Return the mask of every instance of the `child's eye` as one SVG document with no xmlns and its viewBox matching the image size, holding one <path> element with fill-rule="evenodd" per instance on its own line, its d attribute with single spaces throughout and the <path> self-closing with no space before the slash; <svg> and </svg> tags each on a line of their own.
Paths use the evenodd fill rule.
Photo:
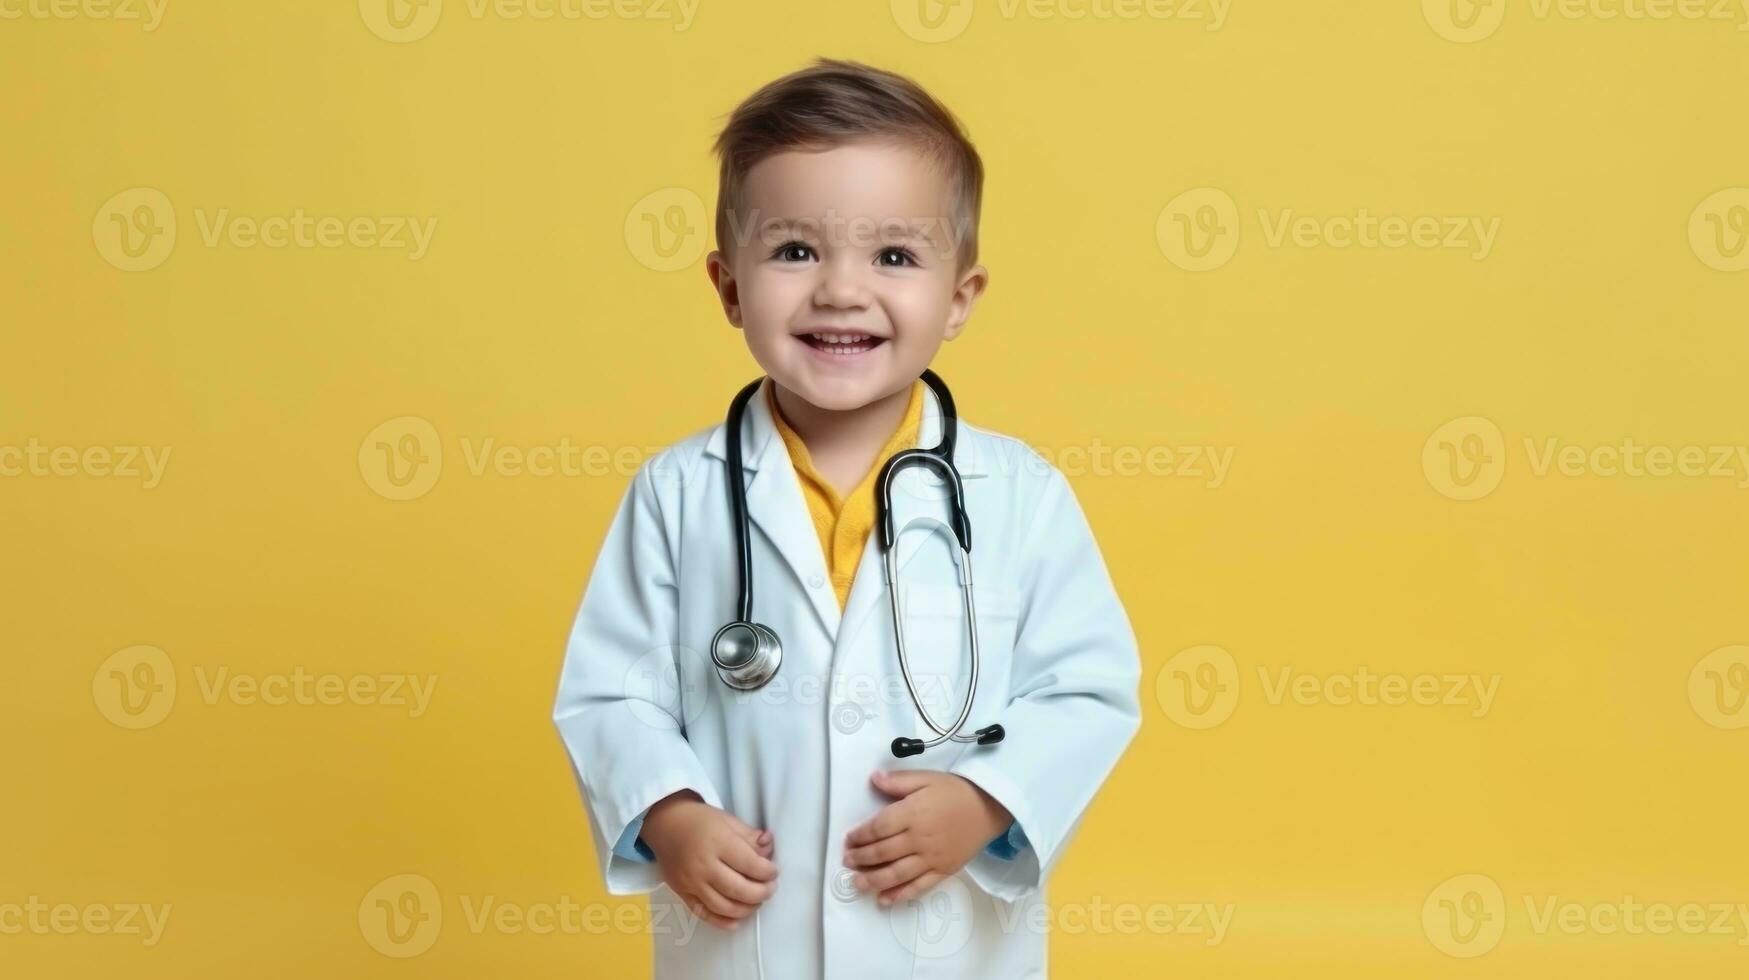
<svg viewBox="0 0 1749 980">
<path fill-rule="evenodd" d="M 877 264 L 888 267 L 902 267 L 918 264 L 916 256 L 908 249 L 900 247 L 892 247 L 883 250 L 877 258 Z"/>
<path fill-rule="evenodd" d="M 778 246 L 772 254 L 772 258 L 787 262 L 796 262 L 807 261 L 812 253 L 811 247 L 798 241 L 791 241 Z"/>
</svg>

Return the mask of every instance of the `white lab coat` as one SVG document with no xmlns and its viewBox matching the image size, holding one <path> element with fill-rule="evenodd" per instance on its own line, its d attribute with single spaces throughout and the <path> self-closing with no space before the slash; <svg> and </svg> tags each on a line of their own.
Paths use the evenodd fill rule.
<svg viewBox="0 0 1749 980">
<path fill-rule="evenodd" d="M 982 675 L 966 733 L 999 720 L 1007 739 L 991 747 L 948 742 L 902 761 L 890 755 L 894 737 L 928 735 L 899 679 L 878 529 L 870 536 L 842 615 L 797 477 L 762 390 L 751 400 L 742 426 L 754 574 L 753 619 L 776 630 L 785 654 L 778 675 L 761 691 L 737 692 L 720 682 L 709 659 L 710 639 L 736 612 L 739 567 L 725 481 L 724 425 L 700 431 L 648 461 L 632 480 L 604 539 L 571 632 L 553 714 L 585 798 L 594 845 L 610 894 L 649 893 L 656 980 L 896 980 L 900 978 L 1043 978 L 1046 964 L 1043 883 L 1140 723 L 1136 640 L 1080 506 L 1063 475 L 1022 442 L 960 422 L 956 455 L 970 517 Z M 1012 860 L 984 853 L 921 899 L 885 909 L 850 885 L 842 857 L 844 835 L 892 801 L 870 786 L 869 774 L 880 768 L 949 770 L 977 784 L 1011 812 L 1029 844 Z M 661 881 L 657 866 L 613 853 L 624 830 L 654 802 L 683 788 L 773 834 L 779 880 L 773 897 L 735 931 L 700 924 Z M 969 667 L 949 535 L 912 529 L 897 545 L 908 649 L 923 700 L 944 726 L 956 716 Z M 945 516 L 945 487 L 931 471 L 909 466 L 895 482 L 894 507 L 902 526 L 913 515 Z M 926 390 L 919 445 L 934 446 L 939 438 L 939 408 Z"/>
</svg>

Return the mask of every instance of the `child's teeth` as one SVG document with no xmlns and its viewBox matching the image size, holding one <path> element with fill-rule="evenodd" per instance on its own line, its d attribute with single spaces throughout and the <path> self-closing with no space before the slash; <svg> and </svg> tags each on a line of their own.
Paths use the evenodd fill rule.
<svg viewBox="0 0 1749 980">
<path fill-rule="evenodd" d="M 874 345 L 873 338 L 869 335 L 854 333 L 845 334 L 818 332 L 809 335 L 823 351 L 834 354 L 845 355 L 858 354 L 871 349 Z"/>
</svg>

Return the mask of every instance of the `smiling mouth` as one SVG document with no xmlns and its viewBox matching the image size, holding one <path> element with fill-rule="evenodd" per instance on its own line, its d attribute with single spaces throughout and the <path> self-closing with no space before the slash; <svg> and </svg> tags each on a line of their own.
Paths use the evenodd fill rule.
<svg viewBox="0 0 1749 980">
<path fill-rule="evenodd" d="M 872 350 L 885 342 L 885 338 L 854 332 L 817 332 L 798 335 L 798 339 L 817 350 L 830 355 L 849 356 L 865 353 Z"/>
</svg>

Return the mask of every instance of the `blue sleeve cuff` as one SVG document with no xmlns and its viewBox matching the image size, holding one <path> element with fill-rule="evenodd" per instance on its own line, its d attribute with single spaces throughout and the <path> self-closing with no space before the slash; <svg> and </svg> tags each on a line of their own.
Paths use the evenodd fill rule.
<svg viewBox="0 0 1749 980">
<path fill-rule="evenodd" d="M 1017 822 L 1012 822 L 1007 831 L 986 846 L 985 852 L 1001 860 L 1013 860 L 1021 850 L 1029 846 L 1029 842 Z"/>
<path fill-rule="evenodd" d="M 613 850 L 616 855 L 628 860 L 649 863 L 654 862 L 655 856 L 652 850 L 638 837 L 646 814 L 640 813 L 628 826 Z"/>
</svg>

